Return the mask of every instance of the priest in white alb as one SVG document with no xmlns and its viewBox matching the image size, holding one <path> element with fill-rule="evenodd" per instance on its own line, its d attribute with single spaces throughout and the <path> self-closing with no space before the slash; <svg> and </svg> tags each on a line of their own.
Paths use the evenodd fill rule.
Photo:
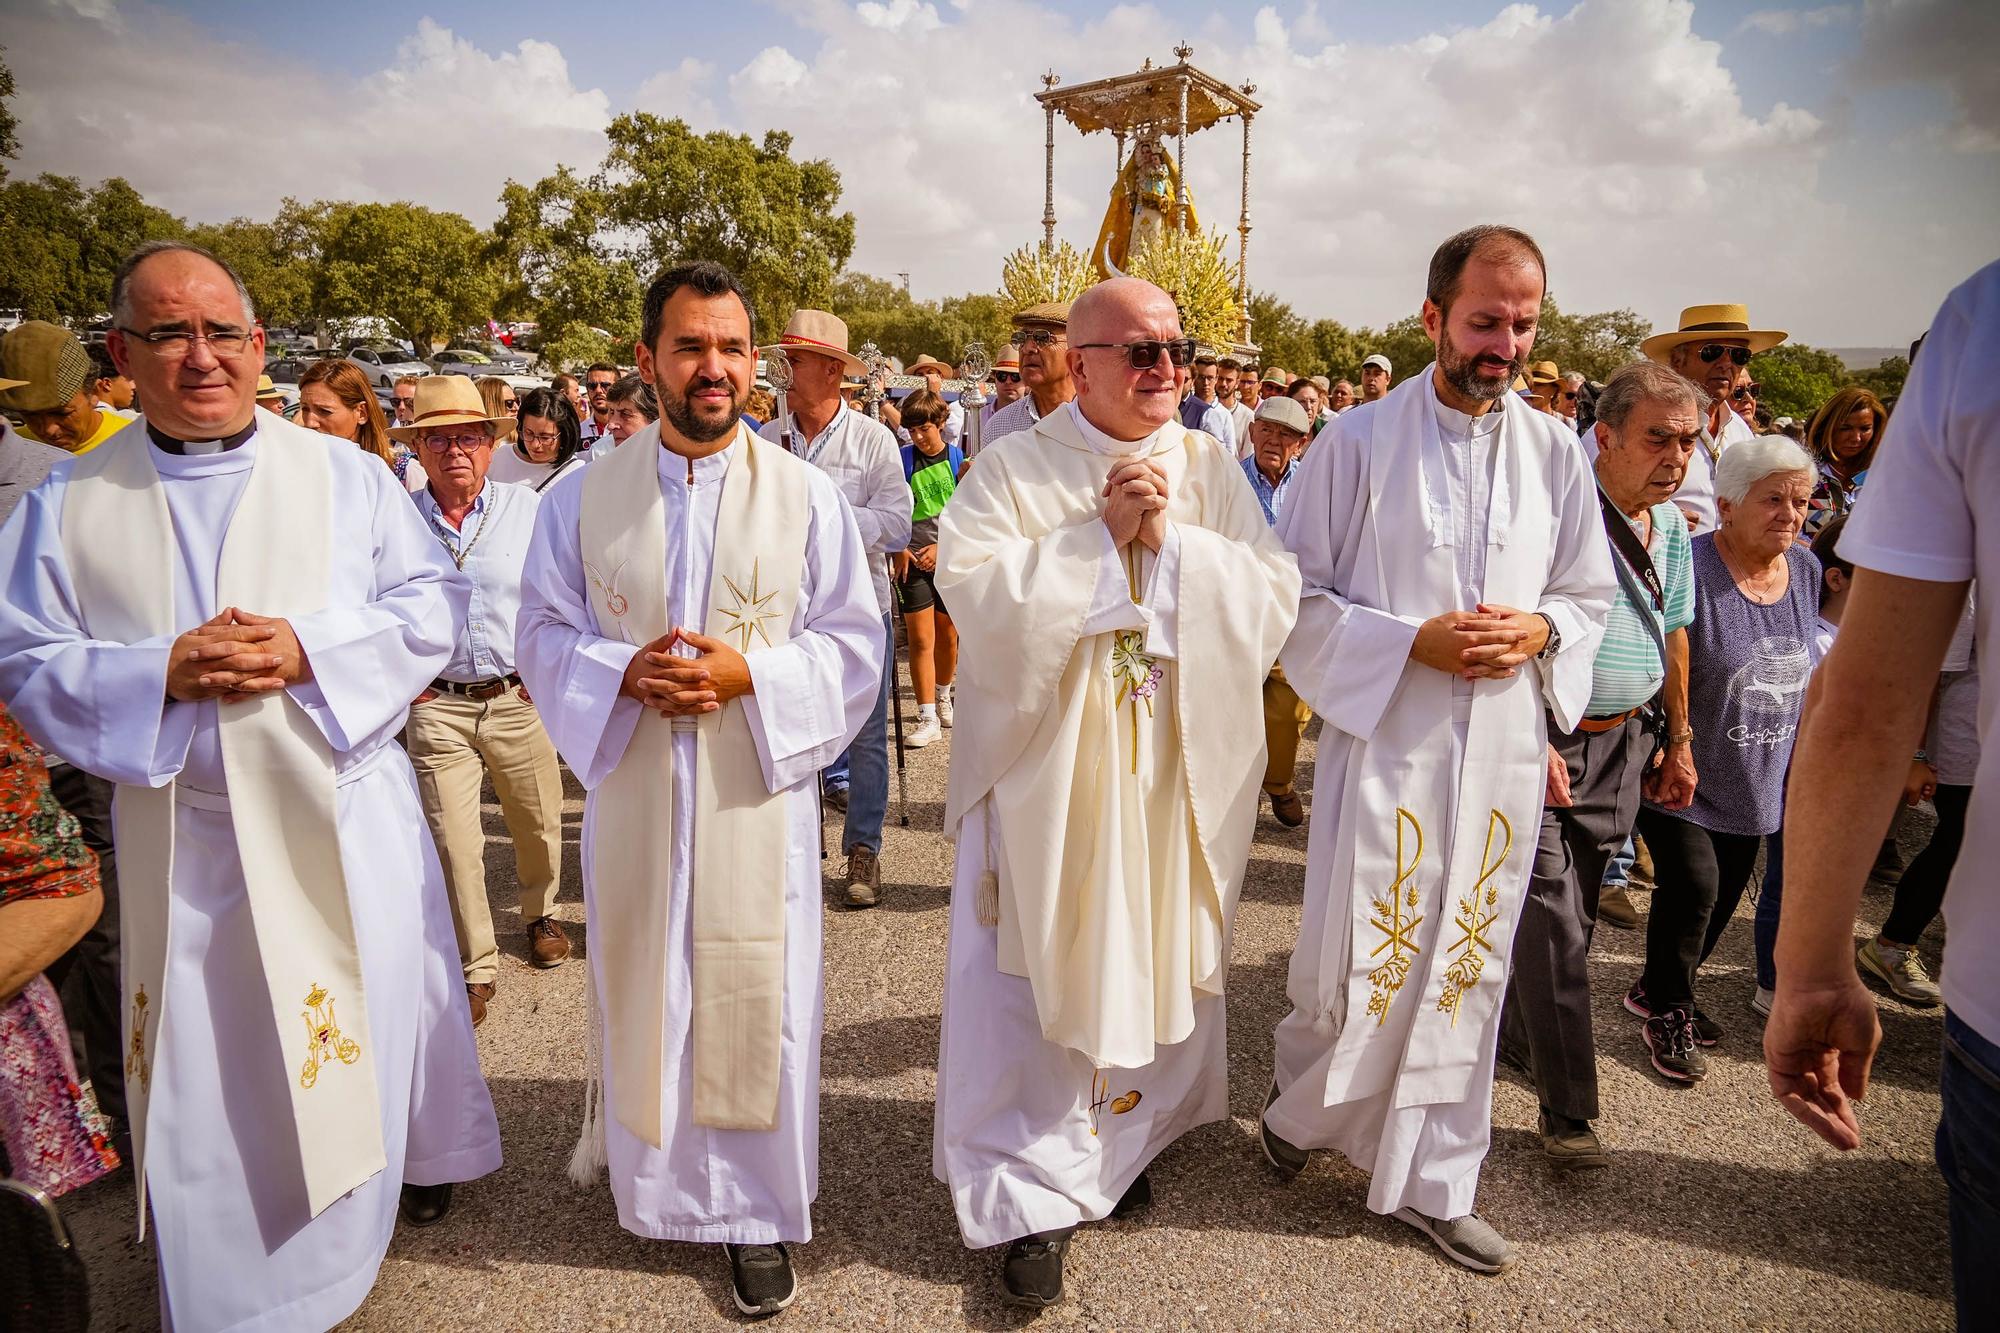
<svg viewBox="0 0 2000 1333">
<path fill-rule="evenodd" d="M 1263 1148 L 1275 1167 L 1294 1176 L 1312 1149 L 1335 1149 L 1372 1176 L 1367 1205 L 1423 1231 L 1452 1259 L 1478 1272 L 1502 1272 L 1518 1261 L 1516 1249 L 1472 1210 L 1487 1147 L 1496 1040 L 1514 931 L 1529 877 L 1548 774 L 1544 713 L 1573 730 L 1590 697 L 1594 653 L 1615 587 L 1592 473 L 1572 432 L 1509 391 L 1531 352 L 1546 279 L 1540 248 L 1513 228 L 1475 227 L 1448 239 L 1432 258 L 1422 315 L 1438 361 L 1379 400 L 1344 413 L 1309 453 L 1279 519 L 1280 537 L 1297 556 L 1306 591 L 1297 626 L 1281 658 L 1287 679 L 1325 723 L 1318 750 L 1302 927 L 1287 979 L 1292 1010 L 1276 1030 L 1275 1078 L 1263 1119 Z"/>
<path fill-rule="evenodd" d="M 756 364 L 748 298 L 727 268 L 699 261 L 664 271 L 647 290 L 637 366 L 660 397 L 661 420 L 545 494 L 524 576 L 517 665 L 559 750 L 588 791 L 582 846 L 594 1029 L 584 1132 L 570 1169 L 586 1185 L 606 1163 L 622 1227 L 650 1238 L 726 1245 L 737 1307 L 756 1316 L 783 1310 L 797 1292 L 788 1244 L 807 1242 L 816 1187 L 822 950 L 817 772 L 850 743 L 879 694 L 885 644 L 866 552 L 847 505 L 825 474 L 738 424 Z"/>
<path fill-rule="evenodd" d="M 1117 278 L 1092 287 L 1070 310 L 1068 364 L 1077 395 L 1028 429 L 988 446 L 941 515 L 936 581 L 961 624 L 961 670 L 946 822 L 957 838 L 933 1157 L 970 1248 L 1009 1244 L 1000 1269 L 1007 1300 L 1033 1308 L 1061 1300 L 1063 1258 L 1078 1223 L 1139 1212 L 1150 1200 L 1147 1164 L 1179 1134 L 1227 1115 L 1224 1002 L 1231 924 L 1259 805 L 1263 767 L 1261 686 L 1297 614 L 1299 580 L 1231 451 L 1177 419 L 1176 372 L 1194 353 L 1170 296 L 1140 279 Z"/>
<path fill-rule="evenodd" d="M 181 244 L 150 243 L 127 261 L 113 283 L 111 353 L 142 393 L 146 416 L 75 462 L 58 465 L 0 531 L 8 594 L 0 611 L 0 697 L 39 743 L 75 766 L 115 782 L 127 1078 L 142 1237 L 150 1207 L 165 1325 L 176 1330 L 320 1330 L 346 1319 L 371 1289 L 399 1212 L 419 1226 L 443 1217 L 452 1185 L 499 1167 L 498 1131 L 463 1001 L 448 901 L 409 762 L 395 740 L 411 700 L 447 661 L 466 611 L 466 583 L 425 529 L 395 475 L 372 456 L 254 408 L 263 341 L 241 283 L 214 257 Z"/>
</svg>

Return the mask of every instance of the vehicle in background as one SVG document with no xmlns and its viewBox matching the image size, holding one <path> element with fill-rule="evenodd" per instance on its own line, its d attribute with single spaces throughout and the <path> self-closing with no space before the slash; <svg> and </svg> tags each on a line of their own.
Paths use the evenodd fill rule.
<svg viewBox="0 0 2000 1333">
<path fill-rule="evenodd" d="M 340 353 L 329 349 L 316 349 L 308 347 L 290 349 L 280 354 L 266 357 L 265 370 L 277 384 L 296 384 L 308 366 L 315 361 L 329 358 L 341 359 Z"/>
<path fill-rule="evenodd" d="M 391 388 L 396 380 L 405 376 L 422 377 L 432 374 L 431 368 L 404 348 L 388 343 L 364 343 L 351 348 L 344 359 L 365 373 L 370 384 L 383 389 Z"/>
<path fill-rule="evenodd" d="M 525 373 L 524 358 L 511 357 L 504 359 L 493 357 L 475 348 L 459 346 L 448 349 L 431 358 L 428 363 L 435 373 L 461 375 L 475 379 L 485 376 L 498 376 L 516 390 L 522 392 L 545 386 L 548 381 L 543 377 Z"/>
<path fill-rule="evenodd" d="M 22 309 L 17 308 L 0 309 L 0 332 L 4 332 L 12 329 L 22 323 L 24 317 Z"/>
</svg>

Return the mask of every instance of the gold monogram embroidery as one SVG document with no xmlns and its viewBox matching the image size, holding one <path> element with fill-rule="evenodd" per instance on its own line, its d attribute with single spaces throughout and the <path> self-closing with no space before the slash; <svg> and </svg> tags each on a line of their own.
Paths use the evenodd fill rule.
<svg viewBox="0 0 2000 1333">
<path fill-rule="evenodd" d="M 1108 1107 L 1112 1115 L 1122 1115 L 1134 1109 L 1143 1099 L 1143 1094 L 1137 1090 L 1131 1090 L 1117 1097 L 1111 1097 L 1109 1080 L 1100 1072 L 1093 1072 L 1092 1085 L 1092 1099 L 1089 1106 L 1092 1136 L 1098 1136 L 1102 1109 Z"/>
<path fill-rule="evenodd" d="M 1419 900 L 1417 887 L 1411 881 L 1423 857 L 1424 837 L 1419 819 L 1406 809 L 1398 808 L 1396 834 L 1396 877 L 1384 896 L 1373 899 L 1373 917 L 1369 923 L 1386 937 L 1370 953 L 1371 959 L 1388 950 L 1388 957 L 1367 976 L 1373 991 L 1366 1012 L 1376 1016 L 1380 1027 L 1394 999 L 1411 972 L 1411 961 L 1419 951 L 1414 942 L 1414 932 L 1424 918 L 1414 912 Z M 1406 865 L 1404 861 L 1406 823 L 1415 834 L 1415 852 Z"/>
<path fill-rule="evenodd" d="M 337 1023 L 333 1003 L 328 993 L 315 982 L 304 1001 L 308 1008 L 302 1012 L 308 1035 L 307 1057 L 300 1074 L 300 1087 L 310 1089 L 316 1084 L 321 1068 L 337 1059 L 341 1064 L 352 1065 L 358 1060 L 361 1050 L 357 1042 L 343 1035 Z"/>
<path fill-rule="evenodd" d="M 1497 904 L 1498 892 L 1489 882 L 1499 872 L 1511 853 L 1513 838 L 1511 823 L 1498 810 L 1492 810 L 1481 862 L 1481 872 L 1470 893 L 1460 900 L 1454 924 L 1460 933 L 1450 949 L 1454 956 L 1445 973 L 1445 982 L 1438 1004 L 1439 1011 L 1450 1013 L 1454 1028 L 1463 998 L 1478 982 L 1483 972 L 1484 955 L 1494 952 L 1487 933 L 1498 920 Z M 1505 839 L 1499 858 L 1492 860 L 1492 846 L 1496 827 L 1504 833 Z"/>
<path fill-rule="evenodd" d="M 735 622 L 724 628 L 724 634 L 740 635 L 739 651 L 748 652 L 753 632 L 767 646 L 774 646 L 765 627 L 765 622 L 776 617 L 777 611 L 768 605 L 778 596 L 776 590 L 766 593 L 760 591 L 760 562 L 753 560 L 753 571 L 747 592 L 726 576 L 722 579 L 726 589 L 736 600 L 736 606 L 718 608 L 720 613 Z"/>
<path fill-rule="evenodd" d="M 621 639 L 628 643 L 633 642 L 623 620 L 629 610 L 629 600 L 617 590 L 617 584 L 625 566 L 622 562 L 613 572 L 608 582 L 592 563 L 586 561 L 583 566 L 586 575 L 604 596 L 606 611 L 618 622 L 617 627 Z"/>
<path fill-rule="evenodd" d="M 150 1060 L 148 1056 L 145 1031 L 149 998 L 141 984 L 132 1001 L 130 1048 L 126 1066 L 127 1077 L 136 1079 L 143 1090 L 150 1090 Z"/>
</svg>

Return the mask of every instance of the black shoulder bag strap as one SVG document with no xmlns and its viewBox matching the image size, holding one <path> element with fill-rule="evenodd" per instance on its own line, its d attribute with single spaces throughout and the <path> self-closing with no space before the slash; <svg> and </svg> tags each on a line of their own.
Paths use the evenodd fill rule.
<svg viewBox="0 0 2000 1333">
<path fill-rule="evenodd" d="M 1619 558 L 1614 560 L 1614 568 L 1621 584 L 1637 609 L 1649 601 L 1658 615 L 1641 614 L 1640 618 L 1659 651 L 1664 669 L 1668 659 L 1663 627 L 1665 612 L 1663 586 L 1644 544 L 1630 523 L 1600 487 L 1600 506 L 1605 530 Z M 1642 709 L 1643 721 L 1657 751 L 1664 742 L 1666 727 L 1662 688 Z"/>
</svg>

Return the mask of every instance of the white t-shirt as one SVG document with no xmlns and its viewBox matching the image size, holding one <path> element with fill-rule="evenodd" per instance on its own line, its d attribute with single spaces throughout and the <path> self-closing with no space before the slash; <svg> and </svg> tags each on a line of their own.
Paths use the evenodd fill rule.
<svg viewBox="0 0 2000 1333">
<path fill-rule="evenodd" d="M 1992 587 L 2000 577 L 2000 377 L 1991 372 L 2000 361 L 2000 263 L 1994 263 L 1952 292 L 1938 313 L 1897 406 L 1870 474 L 1841 538 L 1841 554 L 1861 567 L 1912 579 L 1954 583 L 1976 578 Z M 1943 907 L 1949 933 L 1941 988 L 1948 1008 L 1989 1042 L 2000 1040 L 2000 920 L 2000 890 L 1990 870 L 2000 856 L 2000 745 L 1994 744 L 1998 702 L 1991 694 L 1979 699 L 1980 764 L 1963 843 Z M 1983 662 L 2000 653 L 2000 620 L 1988 615 L 1977 631 L 1975 654 Z"/>
</svg>

